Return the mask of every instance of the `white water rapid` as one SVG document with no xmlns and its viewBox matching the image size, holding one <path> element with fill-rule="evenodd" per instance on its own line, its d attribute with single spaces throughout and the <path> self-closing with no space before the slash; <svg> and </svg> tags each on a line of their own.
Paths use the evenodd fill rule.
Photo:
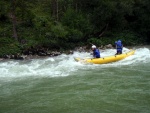
<svg viewBox="0 0 150 113">
<path fill-rule="evenodd" d="M 96 68 L 105 68 L 118 66 L 127 65 L 139 65 L 139 63 L 143 63 L 150 62 L 150 49 L 145 47 L 141 47 L 143 48 L 137 48 L 135 54 L 123 60 L 116 62 L 108 64 L 99 65 L 93 64 L 82 64 L 74 60 L 74 57 L 81 57 L 79 58 L 92 57 L 90 54 L 91 53 L 83 52 L 73 52 L 75 53 L 71 55 L 67 55 L 63 54 L 59 56 L 55 57 L 44 58 L 38 59 L 27 60 L 19 61 L 12 60 L 6 61 L 1 61 L 0 64 L 0 78 L 2 79 L 13 78 L 28 77 L 32 76 L 37 77 L 53 77 L 68 76 L 75 72 L 79 70 L 85 69 L 88 70 L 92 70 Z M 110 56 L 110 55 L 114 55 L 116 51 L 115 49 L 109 49 L 105 50 L 101 50 L 101 57 Z M 123 52 L 125 52 L 130 51 L 128 50 L 130 49 L 124 48 Z"/>
</svg>

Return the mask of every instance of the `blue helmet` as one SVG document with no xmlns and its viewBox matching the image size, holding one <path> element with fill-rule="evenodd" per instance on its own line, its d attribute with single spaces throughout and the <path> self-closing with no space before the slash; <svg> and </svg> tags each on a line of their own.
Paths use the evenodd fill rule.
<svg viewBox="0 0 150 113">
<path fill-rule="evenodd" d="M 120 39 L 117 41 L 121 43 L 121 40 Z"/>
</svg>

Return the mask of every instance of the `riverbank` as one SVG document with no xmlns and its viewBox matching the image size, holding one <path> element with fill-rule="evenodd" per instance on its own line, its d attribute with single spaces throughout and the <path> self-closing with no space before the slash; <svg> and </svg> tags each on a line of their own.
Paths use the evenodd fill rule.
<svg viewBox="0 0 150 113">
<path fill-rule="evenodd" d="M 44 57 L 53 57 L 58 56 L 62 54 L 68 54 L 66 55 L 72 54 L 75 52 L 73 51 L 85 52 L 89 52 L 91 51 L 91 47 L 87 46 L 80 46 L 82 47 L 77 47 L 72 50 L 56 51 L 58 50 L 50 50 L 47 48 L 39 48 L 41 49 L 34 48 L 32 47 L 26 50 L 23 50 L 22 53 L 13 54 L 12 56 L 12 54 L 4 55 L 2 58 L 1 56 L 1 60 L 10 59 L 18 60 L 31 59 L 39 58 Z M 101 50 L 109 49 L 114 48 L 111 44 L 109 44 L 104 46 L 98 47 L 96 48 L 99 48 Z"/>
</svg>

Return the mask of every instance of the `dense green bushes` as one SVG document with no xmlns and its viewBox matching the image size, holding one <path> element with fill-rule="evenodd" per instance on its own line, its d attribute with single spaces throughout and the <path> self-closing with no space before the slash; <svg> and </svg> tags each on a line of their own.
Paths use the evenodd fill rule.
<svg viewBox="0 0 150 113">
<path fill-rule="evenodd" d="M 71 49 L 77 46 L 84 45 L 91 43 L 95 44 L 98 46 L 109 44 L 114 44 L 115 41 L 119 39 L 123 41 L 124 45 L 132 45 L 147 44 L 150 42 L 149 38 L 150 34 L 150 16 L 149 7 L 150 1 L 148 0 L 140 1 L 142 0 L 128 0 L 124 1 L 120 0 L 116 1 L 117 0 L 92 0 L 94 1 L 86 0 L 41 0 L 43 1 L 36 0 L 31 2 L 30 0 L 12 0 L 11 2 L 7 0 L 1 0 L 0 3 L 1 8 L 0 13 L 0 55 L 9 54 L 15 54 L 27 49 L 31 47 L 37 48 L 41 47 L 60 50 L 67 49 Z M 14 34 L 16 30 L 16 35 Z"/>
<path fill-rule="evenodd" d="M 144 39 L 137 34 L 133 32 L 129 31 L 125 31 L 120 33 L 115 33 L 110 37 L 93 38 L 88 39 L 88 43 L 92 43 L 98 45 L 98 46 L 110 44 L 114 45 L 115 43 L 115 41 L 120 40 L 122 41 L 125 46 L 132 46 L 144 44 Z"/>
<path fill-rule="evenodd" d="M 0 57 L 2 57 L 3 55 L 7 55 L 10 54 L 8 55 L 20 53 L 21 51 L 21 47 L 19 46 L 20 44 L 13 39 L 11 38 L 2 37 L 4 38 L 0 38 L 0 43 L 1 41 L 0 48 Z"/>
</svg>

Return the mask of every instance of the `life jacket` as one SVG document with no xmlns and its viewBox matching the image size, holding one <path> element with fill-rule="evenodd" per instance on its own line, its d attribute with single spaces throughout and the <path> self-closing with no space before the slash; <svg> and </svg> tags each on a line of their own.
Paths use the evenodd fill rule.
<svg viewBox="0 0 150 113">
<path fill-rule="evenodd" d="M 94 49 L 93 52 L 93 56 L 96 58 L 100 58 L 100 51 L 98 49 Z"/>
<path fill-rule="evenodd" d="M 122 49 L 122 44 L 120 40 L 118 40 L 117 44 L 116 42 L 117 49 Z"/>
</svg>

